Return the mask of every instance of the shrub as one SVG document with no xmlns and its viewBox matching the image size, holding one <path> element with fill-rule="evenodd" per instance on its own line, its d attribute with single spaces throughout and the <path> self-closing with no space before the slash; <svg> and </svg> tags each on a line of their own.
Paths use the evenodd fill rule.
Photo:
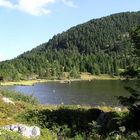
<svg viewBox="0 0 140 140">
<path fill-rule="evenodd" d="M 13 99 L 15 101 L 22 101 L 27 103 L 36 104 L 38 103 L 37 99 L 36 99 L 31 96 L 26 96 L 20 93 L 19 93 L 12 91 L 4 90 L 0 90 L 0 95 Z"/>
</svg>

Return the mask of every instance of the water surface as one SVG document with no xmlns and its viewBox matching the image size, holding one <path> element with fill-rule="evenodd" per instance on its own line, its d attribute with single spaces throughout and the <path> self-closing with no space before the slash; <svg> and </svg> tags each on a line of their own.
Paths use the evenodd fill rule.
<svg viewBox="0 0 140 140">
<path fill-rule="evenodd" d="M 8 89 L 16 91 L 26 95 L 32 95 L 32 96 L 37 98 L 41 104 L 63 104 L 61 103 L 68 105 L 78 104 L 81 105 L 118 105 L 118 102 L 115 96 L 122 96 L 120 95 L 126 96 L 130 94 L 127 90 L 124 89 L 124 86 L 129 86 L 133 84 L 134 83 L 133 81 L 129 81 L 129 83 L 127 83 L 123 81 L 115 80 L 117 81 L 107 80 L 101 80 L 99 81 L 82 81 L 72 82 L 71 84 L 67 83 L 52 82 L 46 83 L 38 83 L 33 86 L 8 86 Z"/>
</svg>

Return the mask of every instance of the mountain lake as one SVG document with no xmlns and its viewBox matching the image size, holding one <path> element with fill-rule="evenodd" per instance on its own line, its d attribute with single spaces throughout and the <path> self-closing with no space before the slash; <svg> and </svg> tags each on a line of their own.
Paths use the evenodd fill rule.
<svg viewBox="0 0 140 140">
<path fill-rule="evenodd" d="M 37 98 L 40 104 L 59 105 L 57 104 L 72 105 L 89 105 L 94 106 L 103 105 L 118 106 L 119 104 L 118 99 L 117 101 L 117 96 L 127 96 L 131 94 L 123 87 L 129 86 L 133 86 L 135 82 L 136 81 L 131 81 L 111 80 L 95 80 L 93 81 L 76 81 L 69 83 L 52 82 L 42 83 L 37 83 L 32 86 L 5 86 L 4 88 L 18 92 L 25 95 L 29 95 L 34 97 Z"/>
</svg>

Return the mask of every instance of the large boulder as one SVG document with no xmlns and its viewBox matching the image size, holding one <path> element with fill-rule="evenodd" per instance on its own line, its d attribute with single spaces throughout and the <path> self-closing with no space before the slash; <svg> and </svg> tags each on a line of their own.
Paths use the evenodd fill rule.
<svg viewBox="0 0 140 140">
<path fill-rule="evenodd" d="M 36 126 L 30 126 L 32 127 L 22 124 L 11 124 L 13 125 L 8 125 L 1 128 L 3 129 L 11 131 L 19 132 L 20 133 L 25 137 L 31 138 L 35 138 L 40 136 L 40 128 Z"/>
</svg>

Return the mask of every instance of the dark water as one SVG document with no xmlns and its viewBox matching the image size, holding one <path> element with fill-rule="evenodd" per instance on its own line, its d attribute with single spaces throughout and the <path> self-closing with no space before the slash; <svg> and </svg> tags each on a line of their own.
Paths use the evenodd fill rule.
<svg viewBox="0 0 140 140">
<path fill-rule="evenodd" d="M 117 80 L 119 81 L 88 81 L 72 82 L 71 84 L 67 83 L 49 82 L 51 83 L 40 83 L 36 84 L 33 86 L 9 86 L 8 89 L 20 92 L 23 94 L 28 95 L 32 95 L 32 96 L 37 98 L 41 104 L 61 104 L 61 103 L 65 104 L 69 104 L 92 105 L 118 105 L 118 102 L 115 96 L 119 96 L 121 95 L 125 96 L 129 95 L 129 92 L 123 88 L 126 86 L 134 85 L 132 84 L 135 82 L 131 81 L 128 83 L 121 81 Z"/>
</svg>

